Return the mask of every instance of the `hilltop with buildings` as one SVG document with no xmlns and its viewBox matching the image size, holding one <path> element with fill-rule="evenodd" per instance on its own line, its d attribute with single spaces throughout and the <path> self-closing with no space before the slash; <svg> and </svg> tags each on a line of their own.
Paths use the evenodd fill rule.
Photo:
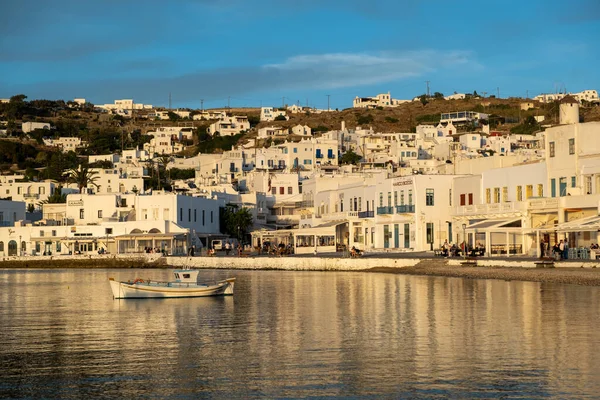
<svg viewBox="0 0 600 400">
<path fill-rule="evenodd" d="M 430 251 L 446 242 L 480 244 L 488 255 L 535 254 L 543 237 L 546 243 L 564 239 L 573 247 L 585 248 L 598 241 L 598 195 L 600 191 L 599 110 L 596 91 L 587 90 L 578 95 L 564 95 L 556 99 L 502 99 L 466 94 L 419 96 L 411 100 L 395 100 L 390 93 L 354 99 L 352 108 L 337 110 L 292 106 L 217 110 L 163 109 L 125 99 L 97 106 L 81 98 L 70 101 L 28 100 L 20 94 L 0 104 L 0 255 L 160 251 L 171 254 L 185 254 L 191 248 L 206 249 L 216 240 L 236 239 L 256 247 L 282 243 L 297 253 L 334 252 L 355 247 L 369 251 Z"/>
</svg>

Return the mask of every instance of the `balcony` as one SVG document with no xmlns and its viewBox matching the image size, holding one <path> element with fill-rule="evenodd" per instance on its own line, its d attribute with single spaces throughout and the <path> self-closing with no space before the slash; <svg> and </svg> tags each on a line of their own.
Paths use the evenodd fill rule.
<svg viewBox="0 0 600 400">
<path fill-rule="evenodd" d="M 23 194 L 23 198 L 26 199 L 39 199 L 39 194 L 31 193 L 25 193 L 27 194 Z"/>
<path fill-rule="evenodd" d="M 373 218 L 374 216 L 374 211 L 360 211 L 362 212 L 358 212 L 358 217 L 361 218 Z"/>
<path fill-rule="evenodd" d="M 507 214 L 524 212 L 526 208 L 526 202 L 507 202 L 503 203 L 481 204 L 474 205 L 460 206 L 451 210 L 451 213 L 457 216 L 490 215 L 499 214 Z"/>
<path fill-rule="evenodd" d="M 394 212 L 394 211 L 393 207 L 389 206 L 387 207 L 378 207 L 377 210 L 377 214 L 380 215 L 384 215 L 393 214 Z"/>
<path fill-rule="evenodd" d="M 358 218 L 358 212 L 354 211 L 349 211 L 351 212 L 339 212 L 329 213 L 321 215 L 322 220 L 324 221 L 345 220 Z"/>
<path fill-rule="evenodd" d="M 396 207 L 396 213 L 414 213 L 415 211 L 415 206 L 413 205 L 399 205 L 397 206 Z"/>
<path fill-rule="evenodd" d="M 558 198 L 540 198 L 538 199 L 530 199 L 528 202 L 528 209 L 534 211 L 538 211 L 549 209 L 558 209 Z"/>
</svg>

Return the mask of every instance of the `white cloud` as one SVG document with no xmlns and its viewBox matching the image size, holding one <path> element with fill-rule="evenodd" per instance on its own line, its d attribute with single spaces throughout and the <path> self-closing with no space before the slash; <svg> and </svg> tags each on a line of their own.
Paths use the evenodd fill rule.
<svg viewBox="0 0 600 400">
<path fill-rule="evenodd" d="M 270 64 L 263 66 L 264 70 L 289 76 L 291 82 L 304 85 L 311 84 L 316 86 L 329 88 L 348 87 L 360 85 L 382 83 L 417 76 L 437 70 L 441 67 L 445 68 L 469 62 L 470 58 L 470 52 L 464 51 L 445 51 L 424 50 L 420 51 L 366 53 L 336 53 L 293 56 L 278 64 Z"/>
</svg>

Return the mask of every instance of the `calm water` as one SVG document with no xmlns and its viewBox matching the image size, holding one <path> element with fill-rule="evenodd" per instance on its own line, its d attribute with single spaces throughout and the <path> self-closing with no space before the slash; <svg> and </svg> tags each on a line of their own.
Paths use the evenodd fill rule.
<svg viewBox="0 0 600 400">
<path fill-rule="evenodd" d="M 238 278 L 235 297 L 157 300 L 113 300 L 107 278 L 126 279 L 134 278 L 171 279 L 169 270 L 0 270 L 0 398 L 40 398 L 83 399 L 91 397 L 130 398 L 273 398 L 328 397 L 395 398 L 589 398 L 600 396 L 600 335 L 599 288 L 548 284 L 403 276 L 367 273 L 313 273 L 309 272 L 201 271 L 206 279 L 221 278 L 232 275 Z"/>
</svg>

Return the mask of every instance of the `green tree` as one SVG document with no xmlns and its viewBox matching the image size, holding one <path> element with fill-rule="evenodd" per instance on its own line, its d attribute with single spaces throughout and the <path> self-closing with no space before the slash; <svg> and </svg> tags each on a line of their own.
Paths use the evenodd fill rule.
<svg viewBox="0 0 600 400">
<path fill-rule="evenodd" d="M 236 205 L 231 204 L 227 204 L 227 206 L 221 209 L 220 215 L 222 232 L 237 238 L 241 242 L 243 242 L 249 230 L 253 224 L 253 218 L 249 209 L 244 207 L 240 208 Z"/>
<path fill-rule="evenodd" d="M 433 96 L 434 99 L 444 99 L 444 97 L 443 93 L 437 92 L 435 92 Z"/>
<path fill-rule="evenodd" d="M 352 150 L 349 150 L 343 154 L 340 160 L 341 164 L 352 164 L 356 165 L 361 159 L 361 157 Z"/>
<path fill-rule="evenodd" d="M 38 204 L 41 206 L 44 204 L 59 204 L 66 203 L 66 201 L 67 195 L 62 193 L 62 186 L 58 186 L 54 191 L 51 196 L 50 196 L 45 200 L 42 201 Z"/>
<path fill-rule="evenodd" d="M 76 184 L 80 192 L 82 194 L 84 189 L 91 185 L 97 187 L 96 181 L 99 179 L 98 172 L 93 170 L 86 164 L 82 164 L 76 169 L 70 169 L 67 173 L 68 177 L 66 182 Z"/>
<path fill-rule="evenodd" d="M 277 115 L 279 116 L 275 117 L 274 121 L 287 121 L 286 116 L 282 115 Z"/>
<path fill-rule="evenodd" d="M 424 93 L 423 95 L 421 95 L 419 99 L 423 106 L 426 106 L 428 103 L 427 97 Z"/>
</svg>

